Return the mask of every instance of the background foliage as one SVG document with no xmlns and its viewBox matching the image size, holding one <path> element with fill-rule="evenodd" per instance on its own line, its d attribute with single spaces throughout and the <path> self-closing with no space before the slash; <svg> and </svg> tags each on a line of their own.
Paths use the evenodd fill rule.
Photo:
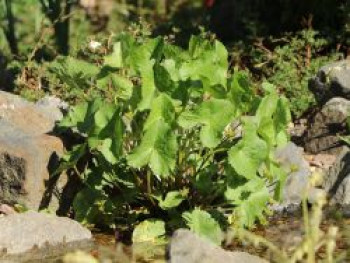
<svg viewBox="0 0 350 263">
<path fill-rule="evenodd" d="M 222 239 L 221 231 L 229 225 L 251 226 L 257 221 L 264 221 L 267 203 L 273 198 L 278 200 L 286 172 L 281 170 L 272 156 L 275 148 L 287 142 L 286 127 L 291 119 L 289 107 L 293 118 L 304 117 L 315 105 L 314 99 L 307 87 L 308 80 L 324 63 L 348 56 L 349 16 L 349 2 L 341 0 L 217 0 L 211 7 L 200 0 L 167 0 L 147 1 L 125 0 L 83 1 L 59 0 L 55 1 L 3 0 L 0 5 L 0 86 L 34 100 L 49 94 L 58 96 L 72 105 L 72 109 L 60 125 L 62 132 L 70 132 L 76 140 L 69 148 L 55 176 L 65 170 L 84 185 L 73 203 L 76 219 L 86 223 L 120 227 L 120 232 L 135 229 L 131 238 L 135 241 L 155 240 L 162 242 L 165 234 L 183 225 L 219 244 Z M 268 190 L 272 184 L 276 185 L 273 195 Z"/>
</svg>

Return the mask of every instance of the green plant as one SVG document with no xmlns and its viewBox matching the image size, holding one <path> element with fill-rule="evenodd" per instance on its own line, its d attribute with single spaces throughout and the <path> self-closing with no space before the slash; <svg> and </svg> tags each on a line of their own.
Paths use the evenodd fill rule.
<svg viewBox="0 0 350 263">
<path fill-rule="evenodd" d="M 30 48 L 32 44 L 36 42 L 37 31 L 40 24 L 41 15 L 40 14 L 40 8 L 36 0 L 18 0 L 14 1 L 8 0 L 2 0 L 0 3 L 0 28 L 3 33 L 4 37 L 0 39 L 1 51 L 6 55 L 10 52 L 17 57 Z M 29 16 L 25 16 L 22 14 L 29 14 L 34 14 Z M 32 42 L 28 40 L 31 38 Z M 18 26 L 19 23 L 22 26 Z"/>
<path fill-rule="evenodd" d="M 137 241 L 154 240 L 179 227 L 186 226 L 216 243 L 221 243 L 223 230 L 230 224 L 250 227 L 258 220 L 263 221 L 270 197 L 268 185 L 276 183 L 274 196 L 277 200 L 286 175 L 273 158 L 275 148 L 286 143 L 288 139 L 285 129 L 291 118 L 287 101 L 272 84 L 264 83 L 260 91 L 250 87 L 247 74 L 236 70 L 232 73 L 228 68 L 228 53 L 220 41 L 193 36 L 186 51 L 165 41 L 161 38 L 149 38 L 137 35 L 121 34 L 114 43 L 112 52 L 105 56 L 103 62 L 98 65 L 71 58 L 61 59 L 55 67 L 55 71 L 62 80 L 73 89 L 97 96 L 72 108 L 59 126 L 63 130 L 70 129 L 81 137 L 81 143 L 75 145 L 64 157 L 57 173 L 67 169 L 79 175 L 85 187 L 75 198 L 74 205 L 76 219 L 85 223 L 135 227 L 133 239 Z"/>
<path fill-rule="evenodd" d="M 290 102 L 291 109 L 293 116 L 297 118 L 302 116 L 309 108 L 315 105 L 315 100 L 314 96 L 308 88 L 308 82 L 324 64 L 337 60 L 341 55 L 334 50 L 330 52 L 332 45 L 329 40 L 319 35 L 319 33 L 311 29 L 307 29 L 293 34 L 286 34 L 280 38 L 261 39 L 256 42 L 253 47 L 248 47 L 249 50 L 242 54 L 242 46 L 239 45 L 234 48 L 234 57 L 238 60 L 247 57 L 249 58 L 249 69 L 256 74 L 258 80 L 264 79 L 277 86 Z"/>
</svg>

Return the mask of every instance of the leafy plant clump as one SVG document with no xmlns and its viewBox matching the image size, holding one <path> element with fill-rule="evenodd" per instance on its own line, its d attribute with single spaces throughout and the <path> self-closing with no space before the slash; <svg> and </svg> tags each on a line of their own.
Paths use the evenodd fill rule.
<svg viewBox="0 0 350 263">
<path fill-rule="evenodd" d="M 248 57 L 250 61 L 248 67 L 251 71 L 256 73 L 258 79 L 265 79 L 269 82 L 277 86 L 289 100 L 292 113 L 295 118 L 299 118 L 316 104 L 314 96 L 308 87 L 309 80 L 316 75 L 318 70 L 325 64 L 331 61 L 335 61 L 341 57 L 341 54 L 332 47 L 336 45 L 316 31 L 311 29 L 306 29 L 293 34 L 286 34 L 282 37 L 278 38 L 271 38 L 257 41 L 253 46 L 247 45 L 247 54 L 241 54 L 243 49 L 241 45 L 234 48 L 233 55 L 238 61 L 242 57 Z"/>
<path fill-rule="evenodd" d="M 87 224 L 105 224 L 122 229 L 131 226 L 134 242 L 162 240 L 166 234 L 180 227 L 187 227 L 218 244 L 222 242 L 222 231 L 230 225 L 250 227 L 258 220 L 263 222 L 268 202 L 273 198 L 278 199 L 286 175 L 274 159 L 274 150 L 288 141 L 286 127 L 290 120 L 290 113 L 286 98 L 279 94 L 273 85 L 264 82 L 261 90 L 251 88 L 246 72 L 229 70 L 227 49 L 218 41 L 193 36 L 186 51 L 160 38 L 135 37 L 128 34 L 122 34 L 114 41 L 113 50 L 105 56 L 103 62 L 97 65 L 69 57 L 61 60 L 56 67 L 57 75 L 76 90 L 83 86 L 100 92 L 89 100 L 75 106 L 59 125 L 62 130 L 70 129 L 82 139 L 64 157 L 58 171 L 69 170 L 79 174 L 85 188 L 75 197 L 74 206 L 76 219 Z"/>
</svg>

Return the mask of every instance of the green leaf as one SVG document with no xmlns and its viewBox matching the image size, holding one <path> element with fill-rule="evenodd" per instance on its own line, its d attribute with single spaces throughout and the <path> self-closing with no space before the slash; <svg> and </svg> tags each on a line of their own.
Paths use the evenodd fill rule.
<svg viewBox="0 0 350 263">
<path fill-rule="evenodd" d="M 289 139 L 287 131 L 288 126 L 291 121 L 291 114 L 288 101 L 285 97 L 281 97 L 278 102 L 274 118 L 274 123 L 276 131 L 276 142 L 277 146 L 281 146 L 286 145 Z"/>
<path fill-rule="evenodd" d="M 92 135 L 99 134 L 101 130 L 105 128 L 109 123 L 112 119 L 114 115 L 117 108 L 115 105 L 107 103 L 100 107 L 99 108 L 94 114 L 94 129 L 92 129 L 92 132 L 88 135 Z"/>
<path fill-rule="evenodd" d="M 184 212 L 182 216 L 186 222 L 187 226 L 191 229 L 190 230 L 202 237 L 211 241 L 217 245 L 221 245 L 221 243 L 223 239 L 223 234 L 219 224 L 208 212 L 196 208 L 196 209 L 191 212 Z"/>
<path fill-rule="evenodd" d="M 104 60 L 104 64 L 107 66 L 114 68 L 121 68 L 123 65 L 123 61 L 121 44 L 120 42 L 116 42 L 113 47 L 113 51 L 112 54 L 105 56 Z"/>
<path fill-rule="evenodd" d="M 265 116 L 261 118 L 259 126 L 257 131 L 258 133 L 267 143 L 271 147 L 276 145 L 276 132 L 273 119 L 270 117 L 265 117 Z"/>
<path fill-rule="evenodd" d="M 279 145 L 287 144 L 288 139 L 288 135 L 286 130 L 288 125 L 291 120 L 290 110 L 286 98 L 282 97 L 278 97 L 277 93 L 272 90 L 271 93 L 264 97 L 261 102 L 258 108 L 256 115 L 259 121 L 259 125 L 258 132 L 261 137 L 272 147 Z"/>
<path fill-rule="evenodd" d="M 257 131 L 257 126 L 252 118 L 245 118 L 244 121 L 244 138 L 231 148 L 229 152 L 229 162 L 238 174 L 248 179 L 254 178 L 255 177 L 260 166 L 263 162 L 268 156 L 268 148 L 267 143 L 258 136 Z"/>
<path fill-rule="evenodd" d="M 116 209 L 109 198 L 104 195 L 98 190 L 90 188 L 91 187 L 86 187 L 77 194 L 75 198 L 73 203 L 73 207 L 75 212 L 75 219 L 83 224 L 95 224 L 93 223 L 105 224 L 111 226 L 114 224 L 114 217 L 113 213 Z"/>
<path fill-rule="evenodd" d="M 250 87 L 247 74 L 244 72 L 240 72 L 242 71 L 235 70 L 235 71 L 229 82 L 229 85 L 230 89 L 228 94 L 228 98 L 232 101 L 234 105 L 236 105 L 238 111 L 238 115 L 249 112 L 251 110 L 253 98 L 254 94 L 252 89 Z"/>
<path fill-rule="evenodd" d="M 97 87 L 102 90 L 106 90 L 109 86 L 115 90 L 115 97 L 123 100 L 126 101 L 130 99 L 133 93 L 133 88 L 134 86 L 131 80 L 118 74 L 110 72 L 105 68 L 104 68 L 102 73 L 98 76 L 98 78 L 96 82 Z"/>
<path fill-rule="evenodd" d="M 97 148 L 108 162 L 112 164 L 113 164 L 117 163 L 119 155 L 120 150 L 119 148 L 121 147 L 115 147 L 114 142 L 111 138 L 103 139 L 101 143 Z M 118 149 L 115 149 L 116 148 Z"/>
<path fill-rule="evenodd" d="M 94 99 L 93 101 L 89 101 L 87 107 L 87 108 L 83 121 L 78 122 L 77 125 L 78 131 L 82 134 L 86 135 L 91 133 L 95 133 L 93 131 L 95 128 L 95 113 L 100 109 L 103 104 L 103 101 L 100 99 Z"/>
<path fill-rule="evenodd" d="M 96 77 L 100 70 L 97 66 L 92 63 L 88 63 L 88 62 L 71 57 L 58 57 L 55 62 L 51 64 L 50 69 L 52 71 L 64 82 L 70 87 L 78 90 L 84 87 L 87 87 L 89 80 Z"/>
<path fill-rule="evenodd" d="M 73 77 L 92 77 L 96 76 L 99 72 L 99 68 L 95 65 L 91 63 L 81 60 L 69 56 L 67 57 L 61 57 L 57 59 L 57 62 L 58 63 L 61 70 L 64 69 L 68 75 L 69 75 Z M 55 66 L 56 65 L 54 63 L 53 66 Z"/>
<path fill-rule="evenodd" d="M 104 107 L 100 110 L 105 110 L 104 115 L 101 113 L 98 115 L 100 119 L 99 122 L 99 126 L 92 131 L 89 135 L 88 142 L 90 148 L 100 151 L 106 160 L 113 164 L 117 162 L 119 158 L 122 154 L 123 145 L 124 125 L 118 108 L 113 107 L 108 110 L 108 107 Z"/>
<path fill-rule="evenodd" d="M 97 99 L 92 102 L 80 104 L 73 108 L 65 119 L 60 124 L 61 127 L 72 127 L 77 126 L 79 132 L 86 136 L 87 136 L 87 142 L 90 149 L 96 149 L 100 151 L 106 159 L 112 163 L 115 163 L 121 154 L 123 140 L 124 125 L 121 118 L 119 110 L 114 104 L 104 103 L 100 100 Z"/>
<path fill-rule="evenodd" d="M 75 128 L 79 132 L 84 135 L 91 134 L 96 134 L 106 125 L 108 116 L 112 116 L 115 109 L 114 105 L 103 103 L 101 99 L 94 99 L 93 101 L 81 103 L 71 109 L 67 116 L 60 122 L 59 127 L 66 129 L 67 128 Z M 104 107 L 101 106 L 104 105 Z"/>
<path fill-rule="evenodd" d="M 348 145 L 350 145 L 350 136 L 339 136 L 337 137 Z"/>
<path fill-rule="evenodd" d="M 164 210 L 168 210 L 174 208 L 175 208 L 181 204 L 185 199 L 181 192 L 177 191 L 170 191 L 172 192 L 168 192 L 164 200 L 160 200 L 159 202 L 159 206 Z"/>
<path fill-rule="evenodd" d="M 146 165 L 149 165 L 153 172 L 157 175 L 165 177 L 169 176 L 170 172 L 174 170 L 176 161 L 176 157 L 177 147 L 176 137 L 169 125 L 165 123 L 161 120 L 154 122 L 152 126 L 148 128 L 143 137 L 141 143 L 132 153 L 127 156 L 128 164 L 136 168 L 140 168 Z"/>
<path fill-rule="evenodd" d="M 116 90 L 116 94 L 115 95 L 116 97 L 126 101 L 130 99 L 132 95 L 133 91 L 133 82 L 128 79 L 122 76 L 115 74 L 114 73 L 111 77 L 111 80 L 113 85 Z"/>
<path fill-rule="evenodd" d="M 198 125 L 203 126 L 201 130 L 200 137 L 202 144 L 207 147 L 212 148 L 216 147 L 220 142 L 223 136 L 223 132 L 226 126 L 234 119 L 235 115 L 235 108 L 233 104 L 229 101 L 220 99 L 211 99 L 210 101 L 206 101 L 201 104 L 198 108 L 193 111 L 186 111 L 181 114 L 178 121 L 179 125 L 185 129 L 189 129 L 194 127 Z"/>
<path fill-rule="evenodd" d="M 87 102 L 76 105 L 77 106 L 72 107 L 68 114 L 63 118 L 59 124 L 59 127 L 62 128 L 67 128 L 74 127 L 83 122 L 87 113 L 89 104 Z"/>
<path fill-rule="evenodd" d="M 190 46 L 189 48 L 192 59 L 185 62 L 181 65 L 180 72 L 180 76 L 183 81 L 185 81 L 189 79 L 195 81 L 199 80 L 203 82 L 205 89 L 216 85 L 220 85 L 226 89 L 227 83 L 228 55 L 227 51 L 224 45 L 218 41 L 216 41 L 212 44 L 204 40 L 197 37 L 192 37 L 190 42 Z"/>
<path fill-rule="evenodd" d="M 261 86 L 262 88 L 267 94 L 276 93 L 276 86 L 271 83 L 267 82 L 263 82 Z"/>
<path fill-rule="evenodd" d="M 157 89 L 158 90 L 165 93 L 170 94 L 174 91 L 179 84 L 177 82 L 173 81 L 170 74 L 167 69 L 163 66 L 163 62 L 162 64 L 158 64 L 158 62 L 154 67 L 154 78 Z M 176 69 L 172 69 L 175 71 L 176 71 Z"/>
<path fill-rule="evenodd" d="M 84 144 L 80 144 L 73 146 L 72 150 L 64 154 L 62 158 L 58 167 L 51 176 L 53 176 L 57 175 L 66 170 L 72 168 L 77 165 L 78 162 L 84 155 L 87 151 L 87 146 L 84 142 Z"/>
<path fill-rule="evenodd" d="M 144 43 L 140 45 L 136 45 L 131 51 L 128 62 L 135 71 L 140 73 L 142 82 L 141 87 L 141 100 L 138 105 L 138 110 L 142 111 L 150 108 L 153 99 L 156 93 L 156 87 L 154 77 L 154 72 L 153 68 L 157 60 L 157 56 L 159 52 L 156 51 L 161 48 L 163 44 L 160 38 L 149 40 Z"/>
<path fill-rule="evenodd" d="M 257 118 L 259 122 L 260 121 L 264 118 L 272 118 L 273 114 L 275 113 L 278 101 L 279 100 L 278 95 L 276 92 L 273 92 L 273 93 L 266 95 L 261 101 L 257 110 L 256 115 Z"/>
<path fill-rule="evenodd" d="M 171 98 L 164 94 L 161 94 L 153 101 L 150 114 L 145 123 L 144 128 L 145 131 L 149 129 L 153 124 L 159 121 L 161 121 L 168 124 L 169 126 L 173 126 L 173 123 L 175 119 L 175 109 L 172 101 Z"/>
<path fill-rule="evenodd" d="M 109 103 L 105 103 L 94 101 L 88 109 L 84 122 L 82 126 L 87 133 L 90 140 L 98 139 L 101 132 L 103 130 L 109 125 L 118 109 L 116 105 Z M 89 142 L 89 147 L 94 147 L 94 143 Z"/>
<path fill-rule="evenodd" d="M 162 242 L 164 241 L 164 237 L 166 233 L 165 228 L 165 224 L 162 220 L 150 219 L 149 219 L 142 222 L 136 226 L 133 232 L 132 239 L 133 243 L 148 242 L 155 243 Z"/>
<path fill-rule="evenodd" d="M 179 81 L 180 77 L 178 67 L 177 69 L 175 60 L 171 59 L 166 59 L 162 62 L 161 66 L 166 70 L 170 77 L 172 81 Z"/>
<path fill-rule="evenodd" d="M 141 111 L 145 110 L 150 108 L 152 101 L 156 94 L 156 87 L 154 77 L 153 65 L 154 61 L 153 60 L 151 61 L 152 65 L 148 65 L 143 68 L 141 72 L 142 83 L 141 88 L 141 100 L 138 105 L 138 109 Z"/>
<path fill-rule="evenodd" d="M 267 210 L 267 204 L 270 198 L 270 194 L 263 179 L 256 177 L 250 180 L 246 183 L 237 187 L 229 186 L 225 194 L 226 199 L 231 203 L 236 206 L 234 213 L 235 218 L 236 222 L 240 226 L 252 227 L 257 220 L 264 221 L 264 214 Z"/>
</svg>

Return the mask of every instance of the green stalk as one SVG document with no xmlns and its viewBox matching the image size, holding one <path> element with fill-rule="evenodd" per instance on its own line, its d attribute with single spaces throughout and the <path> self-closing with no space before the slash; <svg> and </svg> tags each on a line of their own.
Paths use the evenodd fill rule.
<svg viewBox="0 0 350 263">
<path fill-rule="evenodd" d="M 309 263 L 313 263 L 315 262 L 313 257 L 314 253 L 313 249 L 314 249 L 313 243 L 313 239 L 310 227 L 309 214 L 309 212 L 307 206 L 307 194 L 309 186 L 305 191 L 302 201 L 303 219 L 304 223 L 306 239 L 307 251 L 307 262 Z"/>
<path fill-rule="evenodd" d="M 19 54 L 17 38 L 16 39 L 15 26 L 15 21 L 12 9 L 12 1 L 10 0 L 5 0 L 6 10 L 6 16 L 8 24 L 8 28 L 4 30 L 5 34 L 9 44 L 11 51 L 11 52 L 13 55 L 17 55 Z"/>
<path fill-rule="evenodd" d="M 148 168 L 146 176 L 147 186 L 147 192 L 148 198 L 154 206 L 156 205 L 154 200 L 152 196 L 152 175 L 150 170 Z"/>
<path fill-rule="evenodd" d="M 55 34 L 55 39 L 59 54 L 68 55 L 69 51 L 69 24 L 70 26 L 69 19 L 69 14 L 71 13 L 72 1 L 70 0 L 65 0 L 63 5 L 61 0 L 50 0 L 46 1 L 44 0 L 40 0 L 41 5 L 44 12 L 51 22 L 53 26 Z"/>
</svg>

